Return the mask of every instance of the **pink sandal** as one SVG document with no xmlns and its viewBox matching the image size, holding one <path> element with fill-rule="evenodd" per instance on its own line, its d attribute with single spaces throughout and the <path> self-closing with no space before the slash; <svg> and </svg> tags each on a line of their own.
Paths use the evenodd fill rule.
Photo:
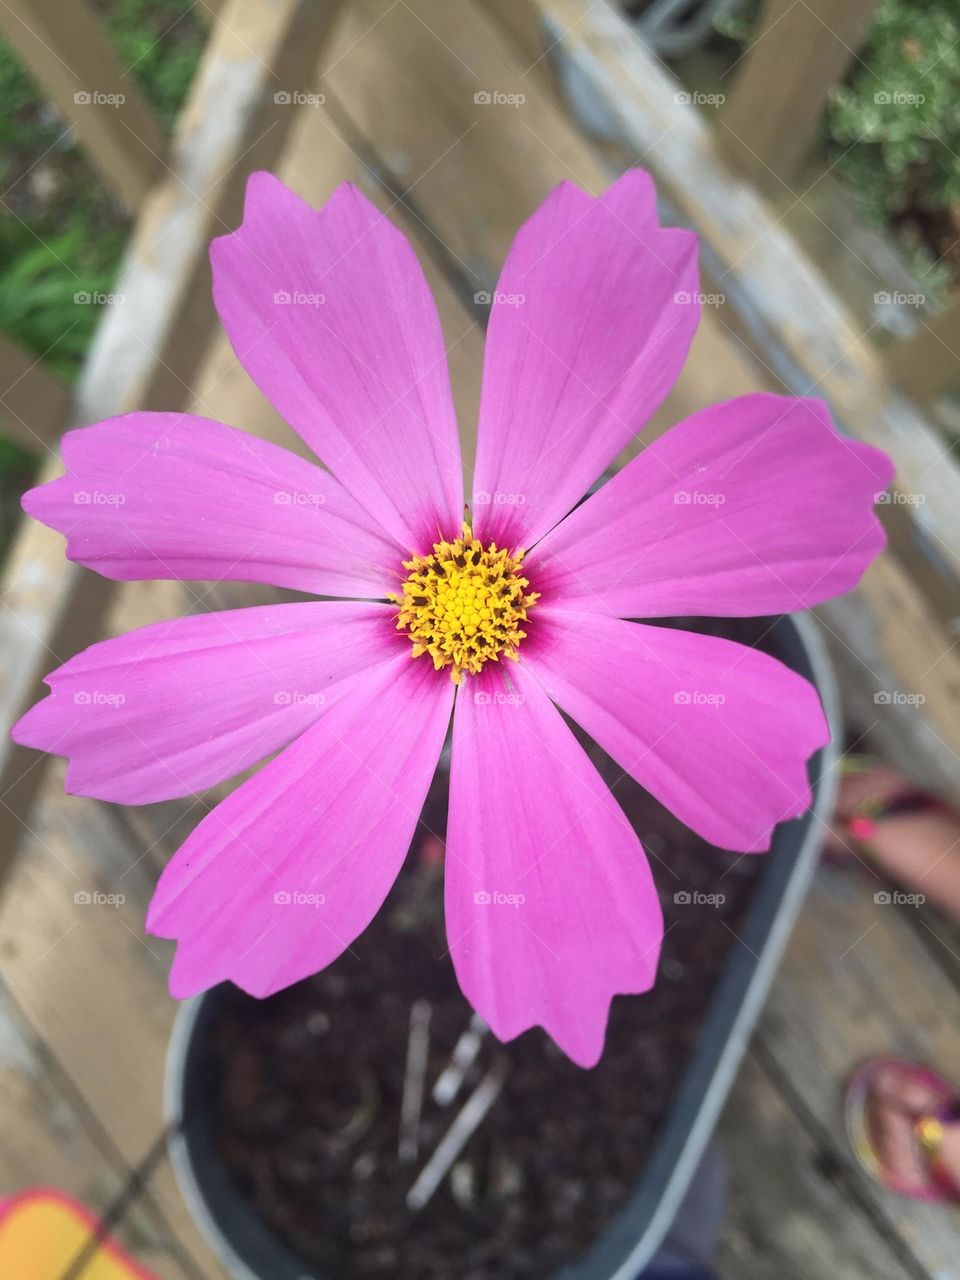
<svg viewBox="0 0 960 1280">
<path fill-rule="evenodd" d="M 889 795 L 878 794 L 863 801 L 854 812 L 840 821 L 837 826 L 855 851 L 866 858 L 872 857 L 871 842 L 876 832 L 877 824 L 888 817 L 909 813 L 948 811 L 949 807 L 939 797 L 918 789 L 905 780 L 901 786 Z M 850 753 L 842 758 L 840 767 L 843 774 L 867 774 L 877 767 L 878 762 L 873 756 Z"/>
<path fill-rule="evenodd" d="M 865 1171 L 880 1184 L 901 1195 L 924 1202 L 960 1204 L 960 1183 L 943 1161 L 942 1152 L 946 1128 L 960 1124 L 960 1092 L 948 1081 L 930 1068 L 906 1060 L 890 1057 L 881 1057 L 869 1061 L 854 1074 L 847 1091 L 845 1109 L 846 1128 L 853 1151 Z M 895 1172 L 890 1166 L 876 1131 L 877 1089 L 885 1073 L 897 1073 L 904 1084 L 920 1086 L 929 1096 L 929 1103 L 921 1108 L 909 1108 L 901 1103 L 898 1109 L 908 1121 L 923 1178 L 919 1181 Z M 896 1106 L 891 1099 L 886 1105 L 892 1109 Z"/>
</svg>

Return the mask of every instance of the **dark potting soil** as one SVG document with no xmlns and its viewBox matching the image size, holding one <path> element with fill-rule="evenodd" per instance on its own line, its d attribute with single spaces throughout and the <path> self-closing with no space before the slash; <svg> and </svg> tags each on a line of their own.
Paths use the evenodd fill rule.
<svg viewBox="0 0 960 1280">
<path fill-rule="evenodd" d="M 751 898 L 762 859 L 718 851 L 683 826 L 592 744 L 586 744 L 651 857 L 665 917 L 666 932 L 657 984 L 645 996 L 614 999 L 603 1060 L 586 1072 L 571 1064 L 539 1028 L 504 1046 L 488 1034 L 454 1101 L 442 1107 L 431 1091 L 472 1015 L 456 983 L 444 933 L 440 841 L 445 825 L 446 777 L 437 774 L 416 839 L 398 883 L 367 932 L 329 969 L 263 1002 L 229 987 L 211 1033 L 216 1085 L 215 1144 L 248 1204 L 310 1269 L 336 1280 L 545 1280 L 585 1251 L 625 1203 L 636 1184 L 688 1059 L 718 978 Z M 487 1073 L 498 1068 L 506 1074 L 498 1097 L 425 1207 L 413 1214 L 406 1205 L 407 1193 L 451 1123 Z M 418 1155 L 408 1163 L 398 1159 L 398 1137 L 413 1002 L 429 1003 L 429 1046 Z M 766 620 L 679 623 L 766 648 Z"/>
</svg>

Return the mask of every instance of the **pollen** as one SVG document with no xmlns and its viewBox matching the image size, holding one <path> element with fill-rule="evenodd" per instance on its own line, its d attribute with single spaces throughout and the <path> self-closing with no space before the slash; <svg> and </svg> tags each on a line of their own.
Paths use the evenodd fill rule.
<svg viewBox="0 0 960 1280">
<path fill-rule="evenodd" d="M 529 610 L 539 598 L 539 593 L 528 591 L 529 581 L 520 573 L 524 551 L 511 553 L 492 542 L 486 548 L 473 536 L 469 524 L 465 524 L 459 539 L 435 543 L 432 553 L 402 562 L 408 573 L 401 593 L 390 596 L 399 606 L 396 626 L 411 638 L 413 657 L 429 655 L 437 671 L 448 667 L 454 684 L 460 684 L 464 673 L 477 674 L 488 661 L 498 662 L 502 656 L 517 661 L 519 645 L 526 635 L 523 627 Z"/>
</svg>

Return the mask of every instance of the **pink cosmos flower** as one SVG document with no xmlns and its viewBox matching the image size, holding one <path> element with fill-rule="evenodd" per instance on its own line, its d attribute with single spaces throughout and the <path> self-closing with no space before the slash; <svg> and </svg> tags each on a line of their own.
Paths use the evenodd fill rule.
<svg viewBox="0 0 960 1280">
<path fill-rule="evenodd" d="M 373 919 L 403 863 L 453 715 L 445 894 L 449 946 L 464 994 L 503 1040 L 539 1023 L 578 1064 L 599 1060 L 612 994 L 643 992 L 653 984 L 663 926 L 657 894 L 639 839 L 560 715 L 561 708 L 628 772 L 706 840 L 733 851 L 766 850 L 774 826 L 809 807 L 806 759 L 829 739 L 816 690 L 773 658 L 731 642 L 623 619 L 774 614 L 808 607 L 851 588 L 884 543 L 871 504 L 892 478 L 890 462 L 873 448 L 839 437 L 822 402 L 755 394 L 704 410 L 675 426 L 578 507 L 589 487 L 650 418 L 679 373 L 699 317 L 696 237 L 659 226 L 651 178 L 632 170 L 597 199 L 563 183 L 517 233 L 494 295 L 487 340 L 473 489 L 466 528 L 460 452 L 439 320 L 422 271 L 406 239 L 354 188 L 345 184 L 316 212 L 268 173 L 250 176 L 243 225 L 211 246 L 215 304 L 238 357 L 261 390 L 330 470 L 217 422 L 178 413 L 130 413 L 64 436 L 65 476 L 26 494 L 25 510 L 67 536 L 69 557 L 113 579 L 236 579 L 342 598 L 185 616 L 91 646 L 47 678 L 53 692 L 16 725 L 16 741 L 69 757 L 68 791 L 134 805 L 187 795 L 275 756 L 204 818 L 162 874 L 147 918 L 150 931 L 179 941 L 169 985 L 181 997 L 228 979 L 263 997 L 330 964 Z"/>
</svg>

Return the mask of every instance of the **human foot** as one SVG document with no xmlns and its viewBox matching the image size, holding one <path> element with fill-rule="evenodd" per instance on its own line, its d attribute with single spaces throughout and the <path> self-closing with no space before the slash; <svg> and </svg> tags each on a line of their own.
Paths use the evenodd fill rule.
<svg viewBox="0 0 960 1280">
<path fill-rule="evenodd" d="M 896 1192 L 919 1200 L 960 1203 L 960 1095 L 942 1076 L 918 1064 L 885 1057 L 867 1064 L 854 1076 L 848 1091 L 846 1106 L 847 1127 L 853 1149 L 862 1165 L 875 1179 Z"/>
</svg>

